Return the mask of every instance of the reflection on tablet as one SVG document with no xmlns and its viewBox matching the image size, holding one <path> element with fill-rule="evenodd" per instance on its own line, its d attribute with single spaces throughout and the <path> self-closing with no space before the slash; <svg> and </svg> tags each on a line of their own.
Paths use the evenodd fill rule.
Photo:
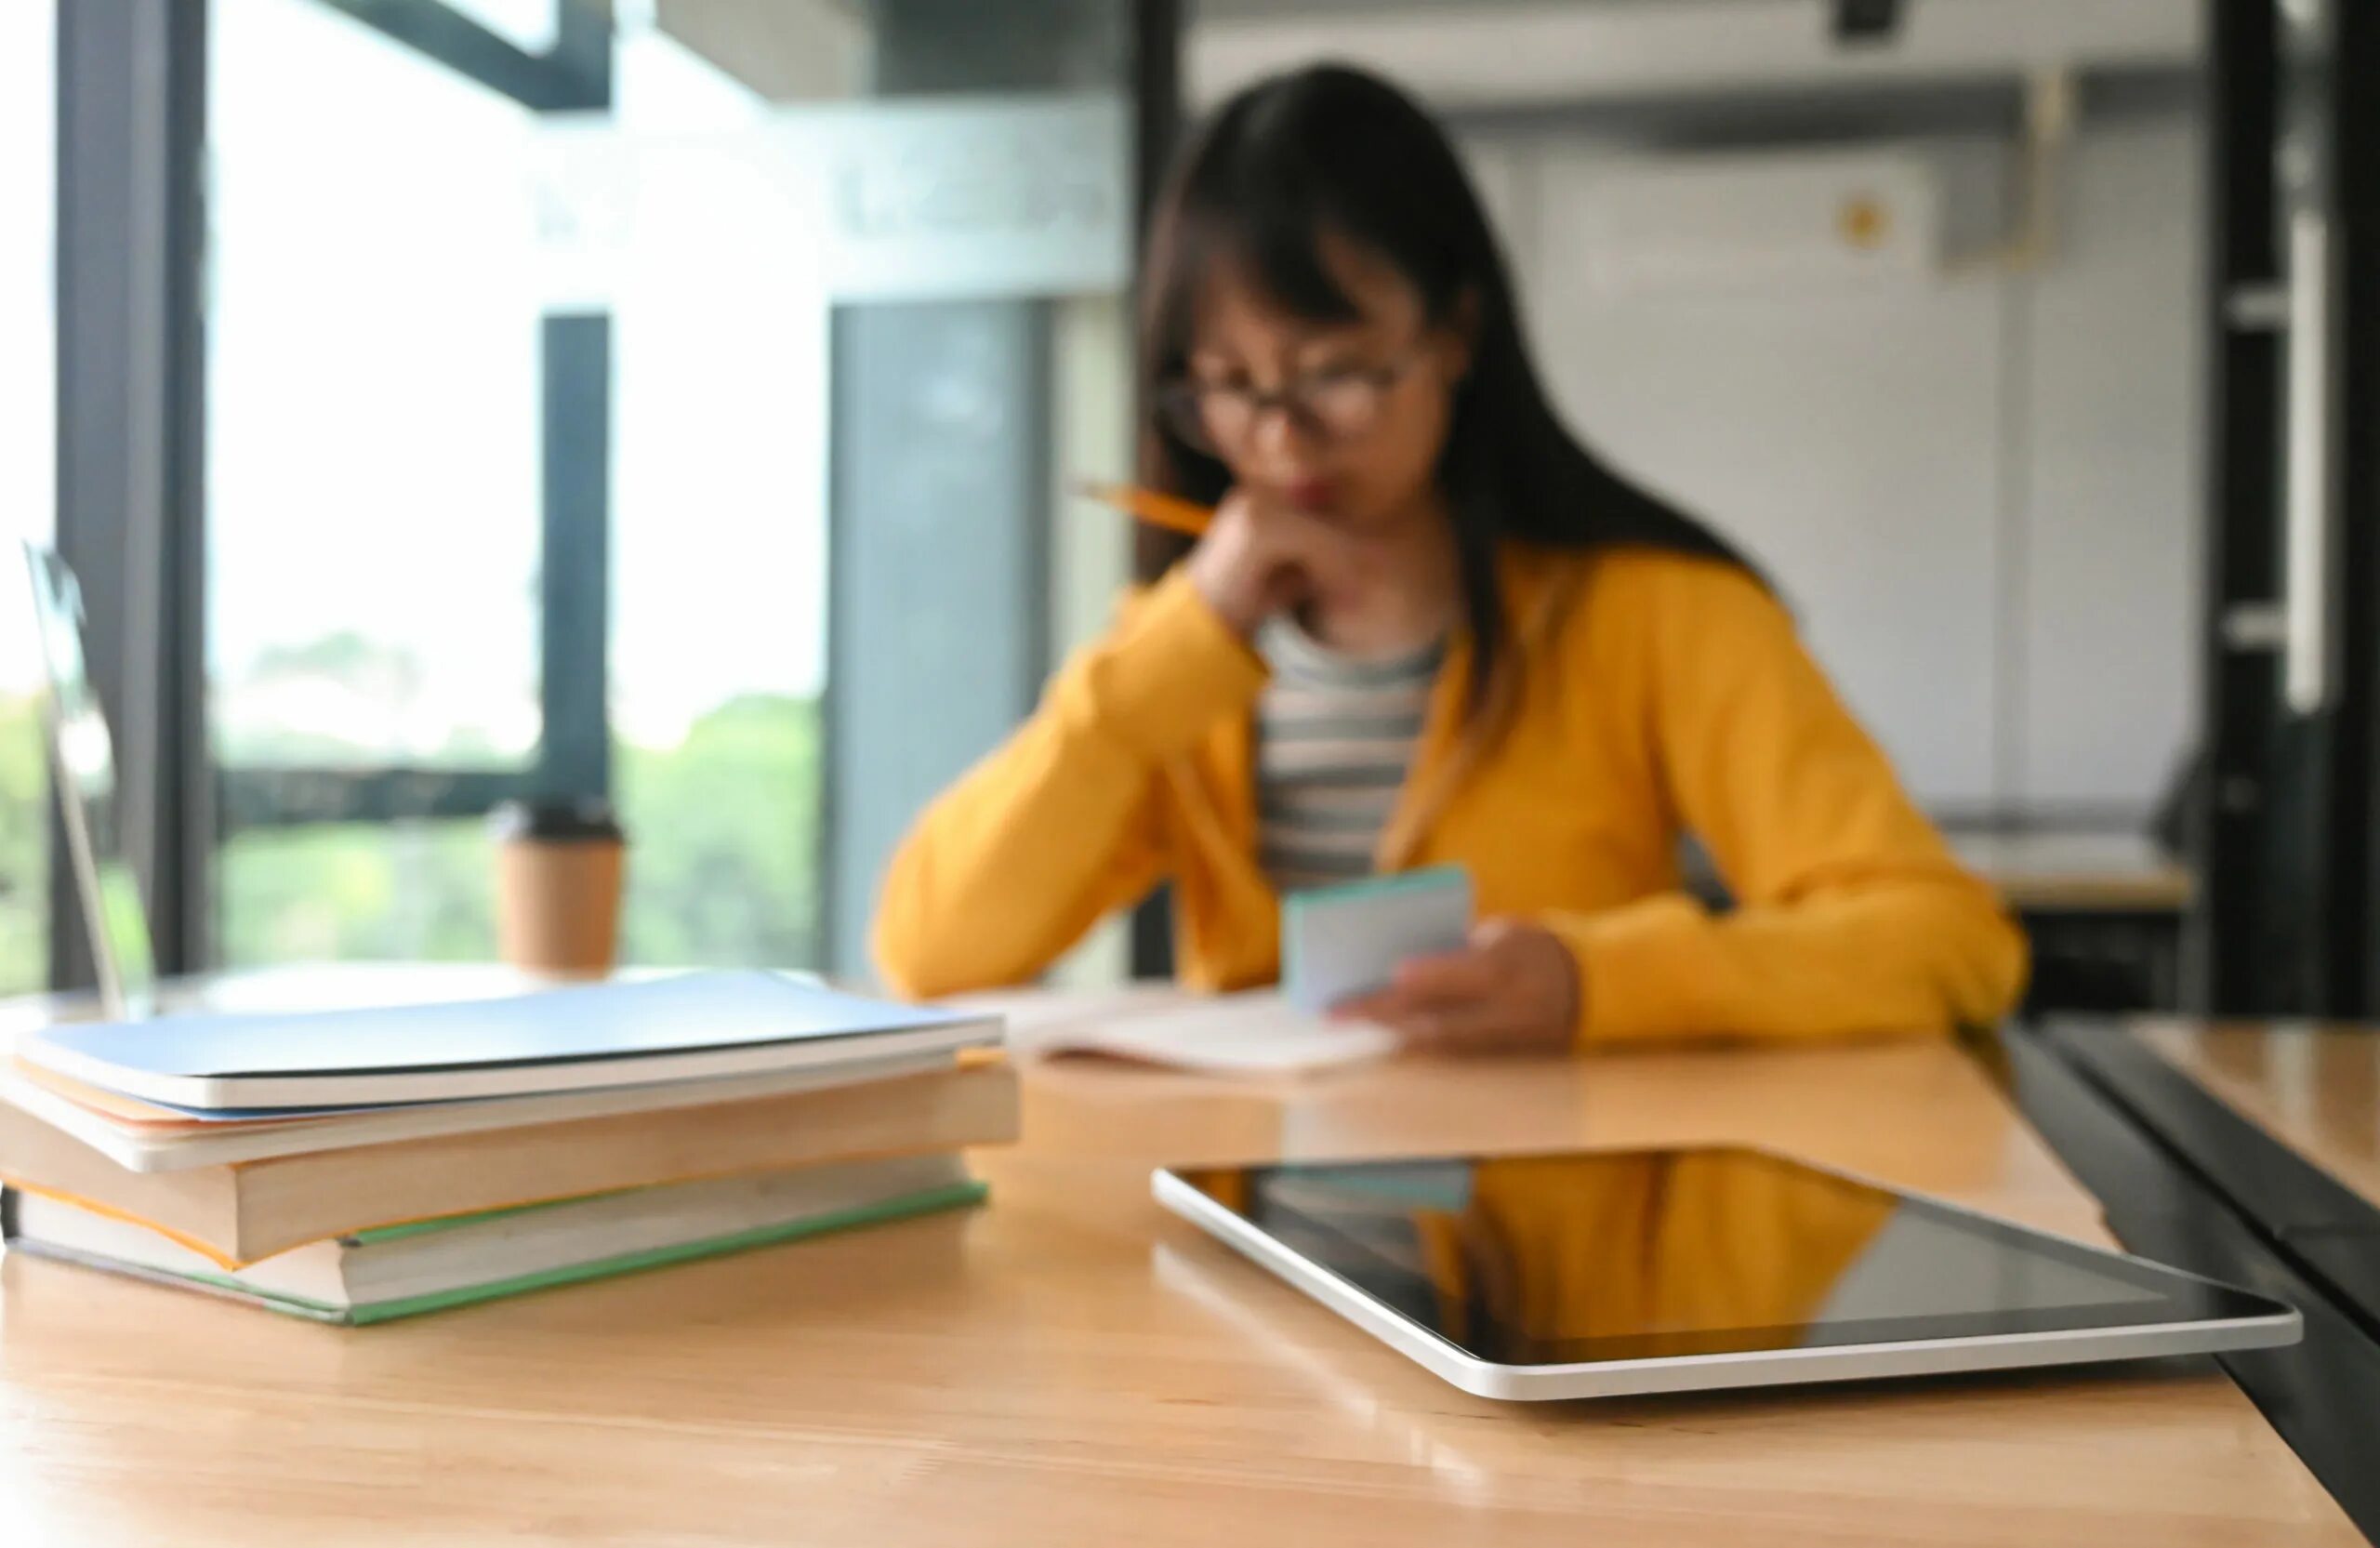
<svg viewBox="0 0 2380 1548">
<path fill-rule="evenodd" d="M 2163 1310 L 2172 1290 L 2121 1261 L 2059 1246 L 2031 1234 L 1754 1151 L 1705 1149 L 1187 1171 L 1184 1181 L 1361 1290 L 1485 1360 L 1518 1365 L 1689 1356 L 2114 1325 Z"/>
</svg>

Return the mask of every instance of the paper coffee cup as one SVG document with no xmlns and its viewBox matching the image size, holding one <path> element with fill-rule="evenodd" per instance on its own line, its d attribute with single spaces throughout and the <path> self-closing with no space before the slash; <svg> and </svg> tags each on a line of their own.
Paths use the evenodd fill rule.
<svg viewBox="0 0 2380 1548">
<path fill-rule="evenodd" d="M 602 976 L 615 968 L 625 872 L 626 839 L 609 806 L 601 800 L 507 802 L 492 813 L 489 827 L 496 853 L 498 951 L 505 963 L 529 972 L 575 977 Z"/>
</svg>

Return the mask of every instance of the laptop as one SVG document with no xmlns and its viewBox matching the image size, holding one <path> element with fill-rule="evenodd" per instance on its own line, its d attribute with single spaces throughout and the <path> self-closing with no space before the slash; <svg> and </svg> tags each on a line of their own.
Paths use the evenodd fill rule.
<svg viewBox="0 0 2380 1548">
<path fill-rule="evenodd" d="M 124 854 L 119 822 L 116 767 L 108 721 L 88 675 L 84 642 L 85 615 L 79 581 L 59 554 L 44 546 L 26 541 L 23 549 L 44 670 L 44 718 L 63 833 L 65 860 L 73 883 L 104 1016 L 114 1022 L 147 1016 L 156 1008 L 156 973 L 152 940 L 137 878 Z"/>
<path fill-rule="evenodd" d="M 67 563 L 51 549 L 29 541 L 22 546 L 42 664 L 43 714 L 63 835 L 61 859 L 71 878 L 97 987 L 99 1020 L 121 1022 L 206 1011 L 266 1012 L 368 1007 L 398 1003 L 503 998 L 535 986 L 522 973 L 492 964 L 337 963 L 165 982 L 159 979 L 150 925 L 138 878 L 125 853 L 117 796 L 119 781 L 109 721 L 88 673 L 85 645 L 86 621 L 79 582 Z"/>
</svg>

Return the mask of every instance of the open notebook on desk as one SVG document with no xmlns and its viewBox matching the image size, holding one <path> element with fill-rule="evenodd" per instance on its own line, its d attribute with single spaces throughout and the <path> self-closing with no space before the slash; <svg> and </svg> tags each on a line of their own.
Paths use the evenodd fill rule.
<svg viewBox="0 0 2380 1548">
<path fill-rule="evenodd" d="M 1151 986 L 1086 996 L 1037 991 L 972 996 L 948 1002 L 948 1008 L 1005 1018 L 1009 1051 L 1020 1059 L 1089 1053 L 1212 1074 L 1297 1075 L 1368 1063 L 1387 1056 L 1397 1046 L 1393 1034 L 1372 1025 L 1337 1022 L 1297 1009 L 1273 990 L 1202 998 L 1165 986 Z"/>
</svg>

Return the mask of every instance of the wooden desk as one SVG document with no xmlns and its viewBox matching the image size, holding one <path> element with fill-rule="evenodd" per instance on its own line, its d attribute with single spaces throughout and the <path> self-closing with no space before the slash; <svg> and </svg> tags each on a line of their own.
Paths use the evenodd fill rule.
<svg viewBox="0 0 2380 1548">
<path fill-rule="evenodd" d="M 2306 1317 L 2307 1340 L 2298 1349 L 2241 1356 L 2227 1363 L 2367 1528 L 2380 1522 L 2380 1474 L 2373 1473 L 2371 1420 L 2380 1402 L 2380 1207 L 2376 1207 L 2380 1059 L 2373 1030 L 2343 1027 L 2193 1024 L 2171 1020 L 2063 1018 L 2003 1041 L 2001 1051 L 2027 1068 L 2018 1091 L 2083 1175 L 2106 1181 L 2126 1237 L 2189 1269 L 2258 1286 L 2297 1305 Z M 2104 1118 L 2080 1127 L 2072 1081 L 2086 1089 L 2082 1105 L 2103 1105 Z"/>
<path fill-rule="evenodd" d="M 2189 871 L 2171 860 L 2145 835 L 2122 832 L 2021 831 L 1953 835 L 1952 846 L 1964 863 L 1993 884 L 2024 923 L 2032 945 L 2033 967 L 2025 1007 L 2026 1012 L 2172 1011 L 2181 1004 L 2181 928 L 2194 891 Z"/>
<path fill-rule="evenodd" d="M 1151 1161 L 1729 1140 L 1763 1143 L 2081 1235 L 2098 1234 L 2096 1208 L 1961 1052 L 1924 1043 L 1795 1052 L 1662 1053 L 1570 1063 L 1388 1066 L 1301 1087 L 1250 1087 L 1079 1064 L 1030 1073 L 1024 1146 L 981 1158 L 992 1207 L 350 1334 L 31 1260 L 0 1266 L 0 1503 L 11 1544 L 515 1542 L 902 1544 L 2341 1544 L 2360 1541 L 2335 1505 L 2230 1382 L 2202 1360 L 2090 1376 L 2005 1377 L 1594 1404 L 1499 1406 L 1460 1394 L 1151 1205 Z"/>
<path fill-rule="evenodd" d="M 2208 1092 L 2307 1161 L 2380 1210 L 2380 1030 L 2285 1024 L 2210 1024 L 2145 1020 L 2131 1027 L 2135 1038 Z"/>
<path fill-rule="evenodd" d="M 1964 864 L 1990 881 L 2017 911 L 2027 913 L 2179 913 L 2188 908 L 2194 890 L 2190 871 L 2172 860 L 2147 835 L 2119 832 L 2021 832 L 1954 834 L 1951 844 Z"/>
</svg>

